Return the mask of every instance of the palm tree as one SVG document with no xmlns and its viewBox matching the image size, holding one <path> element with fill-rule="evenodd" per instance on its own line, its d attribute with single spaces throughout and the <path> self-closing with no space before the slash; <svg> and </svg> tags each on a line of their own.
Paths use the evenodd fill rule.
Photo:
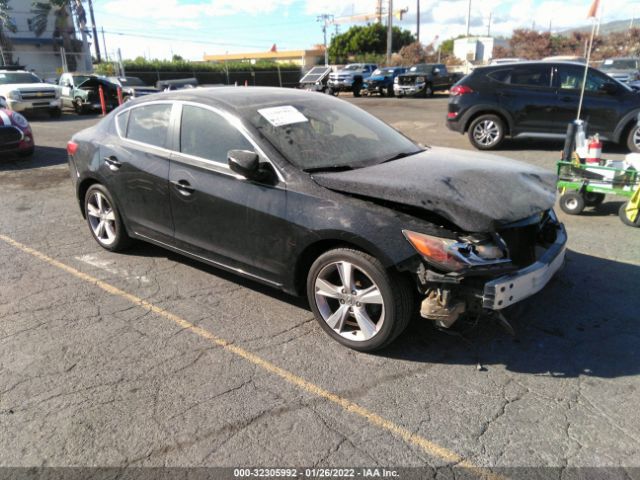
<svg viewBox="0 0 640 480">
<path fill-rule="evenodd" d="M 16 27 L 9 15 L 10 8 L 8 6 L 8 0 L 0 0 L 0 50 L 2 53 L 0 60 L 3 65 L 12 64 L 12 44 L 6 32 L 16 33 Z"/>
<path fill-rule="evenodd" d="M 57 52 L 61 46 L 65 49 L 67 64 L 68 68 L 72 71 L 77 70 L 77 54 L 81 52 L 82 48 L 80 43 L 75 37 L 74 16 L 77 21 L 79 27 L 83 33 L 83 38 L 86 38 L 86 13 L 82 4 L 82 0 L 49 0 L 45 1 L 33 1 L 31 12 L 35 15 L 30 20 L 31 27 L 35 35 L 39 37 L 46 31 L 48 24 L 48 19 L 51 12 L 55 17 L 55 22 L 52 36 L 53 40 L 53 49 Z"/>
</svg>

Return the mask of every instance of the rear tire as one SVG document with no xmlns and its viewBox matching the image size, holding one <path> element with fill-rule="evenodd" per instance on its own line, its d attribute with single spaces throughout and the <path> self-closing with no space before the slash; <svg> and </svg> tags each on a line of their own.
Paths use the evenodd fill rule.
<svg viewBox="0 0 640 480">
<path fill-rule="evenodd" d="M 630 130 L 627 139 L 627 146 L 630 151 L 636 153 L 640 153 L 640 126 L 634 124 Z"/>
<path fill-rule="evenodd" d="M 583 197 L 580 193 L 576 192 L 567 192 L 560 197 L 559 201 L 560 207 L 562 211 L 570 215 L 579 215 L 584 210 L 585 206 L 585 201 Z"/>
<path fill-rule="evenodd" d="M 472 145 L 479 150 L 492 150 L 497 148 L 502 144 L 505 134 L 505 125 L 502 119 L 495 115 L 489 114 L 485 114 L 474 119 L 471 123 L 468 129 L 468 136 Z"/>
<path fill-rule="evenodd" d="M 629 202 L 624 202 L 626 203 L 622 204 L 618 212 L 618 214 L 621 220 L 625 225 L 637 228 L 640 228 L 640 214 L 639 212 L 634 222 L 627 216 L 626 212 L 626 208 Z"/>
<path fill-rule="evenodd" d="M 307 294 L 310 306 L 318 323 L 332 338 L 345 346 L 356 350 L 369 352 L 383 348 L 390 343 L 406 328 L 411 318 L 414 300 L 412 289 L 409 280 L 386 270 L 379 260 L 363 252 L 346 248 L 338 248 L 322 254 L 312 265 L 307 277 Z"/>
<path fill-rule="evenodd" d="M 120 214 L 110 193 L 107 188 L 100 184 L 93 184 L 87 191 L 85 195 L 84 204 L 85 214 L 89 228 L 94 238 L 101 247 L 114 252 L 123 251 L 131 245 L 132 240 L 128 235 L 125 228 Z"/>
<path fill-rule="evenodd" d="M 604 202 L 605 198 L 605 194 L 601 193 L 593 192 L 585 192 L 583 196 L 586 207 L 596 207 L 600 205 Z"/>
</svg>

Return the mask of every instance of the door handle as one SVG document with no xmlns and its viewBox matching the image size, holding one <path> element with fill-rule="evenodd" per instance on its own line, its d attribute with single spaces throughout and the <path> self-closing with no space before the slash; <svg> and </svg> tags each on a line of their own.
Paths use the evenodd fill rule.
<svg viewBox="0 0 640 480">
<path fill-rule="evenodd" d="M 112 171 L 117 171 L 122 165 L 115 156 L 110 156 L 108 157 L 104 157 L 104 161 Z"/>
<path fill-rule="evenodd" d="M 175 186 L 179 193 L 185 196 L 188 196 L 192 194 L 195 190 L 190 184 L 187 180 L 181 180 L 177 181 L 173 180 L 169 182 Z"/>
</svg>

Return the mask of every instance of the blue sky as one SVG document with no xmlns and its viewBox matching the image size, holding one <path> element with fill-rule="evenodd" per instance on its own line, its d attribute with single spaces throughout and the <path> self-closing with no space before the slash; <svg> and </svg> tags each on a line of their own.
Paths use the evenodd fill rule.
<svg viewBox="0 0 640 480">
<path fill-rule="evenodd" d="M 322 41 L 321 24 L 315 20 L 318 14 L 325 13 L 340 16 L 375 12 L 376 0 L 231 0 L 94 0 L 97 24 L 105 28 L 108 51 L 112 53 L 120 47 L 125 58 L 144 56 L 155 58 L 170 58 L 173 53 L 199 61 L 205 53 L 266 51 L 275 43 L 280 50 L 309 48 Z M 490 11 L 492 16 L 491 32 L 495 34 L 508 35 L 514 28 L 533 27 L 548 30 L 550 22 L 553 31 L 588 24 L 586 16 L 591 0 L 472 0 L 472 34 L 486 34 Z M 467 7 L 467 0 L 449 0 L 431 1 L 421 0 L 421 41 L 430 44 L 438 35 L 439 41 L 464 33 Z M 640 0 L 602 0 L 603 22 L 640 15 Z M 416 32 L 416 0 L 394 0 L 394 9 L 409 7 L 409 12 L 399 25 Z M 342 24 L 339 31 L 345 31 L 350 24 Z"/>
</svg>

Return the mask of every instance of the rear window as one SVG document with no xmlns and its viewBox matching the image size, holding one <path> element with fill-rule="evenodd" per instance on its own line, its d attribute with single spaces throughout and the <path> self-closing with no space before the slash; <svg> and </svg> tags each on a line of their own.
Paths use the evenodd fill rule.
<svg viewBox="0 0 640 480">
<path fill-rule="evenodd" d="M 157 147 L 164 147 L 168 135 L 170 115 L 172 107 L 172 104 L 155 104 L 135 108 L 130 111 L 126 138 Z"/>
<path fill-rule="evenodd" d="M 492 79 L 503 83 L 508 83 L 509 78 L 511 71 L 511 69 L 503 69 L 505 70 L 500 70 L 494 71 L 488 74 L 487 76 Z"/>
<path fill-rule="evenodd" d="M 510 83 L 513 85 L 532 86 L 537 87 L 550 87 L 551 81 L 550 66 L 544 66 L 531 66 L 514 68 L 511 73 Z"/>
</svg>

